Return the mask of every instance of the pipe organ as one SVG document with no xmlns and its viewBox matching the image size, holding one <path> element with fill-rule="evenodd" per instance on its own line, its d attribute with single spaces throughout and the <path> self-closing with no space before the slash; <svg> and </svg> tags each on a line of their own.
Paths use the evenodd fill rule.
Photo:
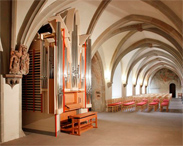
<svg viewBox="0 0 183 146">
<path fill-rule="evenodd" d="M 47 32 L 39 34 L 36 39 L 33 41 L 29 50 L 30 58 L 30 71 L 28 75 L 24 76 L 23 81 L 23 87 L 22 92 L 23 103 L 22 107 L 24 111 L 34 112 L 42 114 L 49 114 L 53 116 L 59 115 L 60 121 L 64 121 L 68 119 L 69 116 L 77 113 L 81 113 L 83 108 L 85 111 L 92 106 L 91 103 L 91 41 L 92 40 L 88 39 L 89 35 L 79 35 L 79 21 L 78 12 L 74 9 L 69 9 L 66 16 L 59 14 L 47 20 L 52 29 L 52 33 Z M 27 116 L 26 112 L 22 115 L 25 117 Z M 31 115 L 33 119 L 33 114 L 31 114 Z"/>
</svg>

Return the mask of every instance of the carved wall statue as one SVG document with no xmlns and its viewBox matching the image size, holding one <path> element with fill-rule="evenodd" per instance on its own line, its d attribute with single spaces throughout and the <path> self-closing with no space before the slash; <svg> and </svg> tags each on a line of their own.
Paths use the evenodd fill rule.
<svg viewBox="0 0 183 146">
<path fill-rule="evenodd" d="M 29 72 L 29 54 L 27 52 L 27 47 L 23 45 L 20 46 L 18 51 L 11 51 L 10 66 L 10 74 L 18 74 L 27 75 Z"/>
<path fill-rule="evenodd" d="M 22 49 L 22 55 L 20 59 L 20 73 L 24 75 L 27 75 L 29 72 L 29 62 L 30 58 L 29 60 L 29 54 L 27 52 L 27 47 L 23 45 L 21 45 Z"/>
</svg>

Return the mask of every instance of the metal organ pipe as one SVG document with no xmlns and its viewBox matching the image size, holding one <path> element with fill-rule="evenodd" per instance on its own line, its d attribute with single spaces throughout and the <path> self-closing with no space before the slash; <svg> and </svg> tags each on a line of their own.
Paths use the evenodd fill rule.
<svg viewBox="0 0 183 146">
<path fill-rule="evenodd" d="M 78 68 L 78 36 L 77 29 L 77 25 L 74 25 L 74 31 L 72 33 L 72 54 L 71 52 L 72 56 L 72 88 L 77 88 L 77 82 Z"/>
<path fill-rule="evenodd" d="M 88 42 L 86 52 L 86 90 L 87 100 L 87 104 L 91 104 L 92 89 L 91 80 L 91 39 L 87 39 L 89 40 L 86 42 Z"/>
<path fill-rule="evenodd" d="M 58 103 L 58 109 L 60 109 L 64 106 L 62 106 L 63 94 L 63 75 L 64 77 L 63 72 L 63 53 L 62 36 L 60 28 L 61 28 L 61 23 L 59 22 L 57 22 L 56 31 L 56 38 L 57 54 L 57 89 L 58 97 L 57 95 L 58 99 L 56 100 Z"/>
</svg>

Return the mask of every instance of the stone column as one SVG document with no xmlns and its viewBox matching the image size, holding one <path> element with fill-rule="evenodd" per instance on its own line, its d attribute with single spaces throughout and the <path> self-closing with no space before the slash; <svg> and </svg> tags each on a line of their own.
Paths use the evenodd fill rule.
<svg viewBox="0 0 183 146">
<path fill-rule="evenodd" d="M 126 97 L 126 84 L 122 84 L 122 97 Z"/>
<path fill-rule="evenodd" d="M 143 85 L 140 85 L 140 94 L 142 94 L 142 89 Z"/>
<path fill-rule="evenodd" d="M 0 104 L 1 111 L 0 116 L 0 125 L 1 133 L 0 140 L 1 142 L 5 142 L 19 138 L 26 135 L 24 133 L 22 130 L 22 94 L 21 92 L 22 86 L 21 82 L 15 86 L 13 88 L 9 85 L 5 83 L 5 78 L 2 78 L 2 76 L 0 76 L 1 89 L 0 92 L 1 97 Z"/>
<path fill-rule="evenodd" d="M 147 94 L 147 86 L 145 86 L 145 94 Z"/>
<path fill-rule="evenodd" d="M 132 95 L 136 95 L 136 85 L 132 85 Z"/>
</svg>

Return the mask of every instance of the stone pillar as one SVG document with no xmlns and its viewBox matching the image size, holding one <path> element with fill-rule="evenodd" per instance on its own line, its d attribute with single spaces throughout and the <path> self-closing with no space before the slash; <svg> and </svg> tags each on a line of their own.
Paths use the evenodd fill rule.
<svg viewBox="0 0 183 146">
<path fill-rule="evenodd" d="M 136 85 L 132 85 L 132 95 L 136 95 Z"/>
<path fill-rule="evenodd" d="M 21 92 L 22 87 L 21 80 L 20 83 L 14 86 L 13 88 L 9 85 L 5 83 L 5 78 L 2 78 L 2 76 L 0 76 L 1 87 L 0 92 L 1 97 L 0 100 L 0 109 L 1 107 L 0 114 L 0 130 L 1 128 L 0 135 L 0 142 L 5 142 L 22 137 L 23 135 L 24 137 L 24 133 L 22 130 L 22 90 Z"/>
<path fill-rule="evenodd" d="M 126 84 L 122 84 L 122 97 L 126 97 Z"/>
<path fill-rule="evenodd" d="M 147 86 L 145 86 L 145 94 L 147 94 Z"/>
<path fill-rule="evenodd" d="M 140 94 L 142 94 L 142 89 L 143 85 L 140 85 Z"/>
</svg>

